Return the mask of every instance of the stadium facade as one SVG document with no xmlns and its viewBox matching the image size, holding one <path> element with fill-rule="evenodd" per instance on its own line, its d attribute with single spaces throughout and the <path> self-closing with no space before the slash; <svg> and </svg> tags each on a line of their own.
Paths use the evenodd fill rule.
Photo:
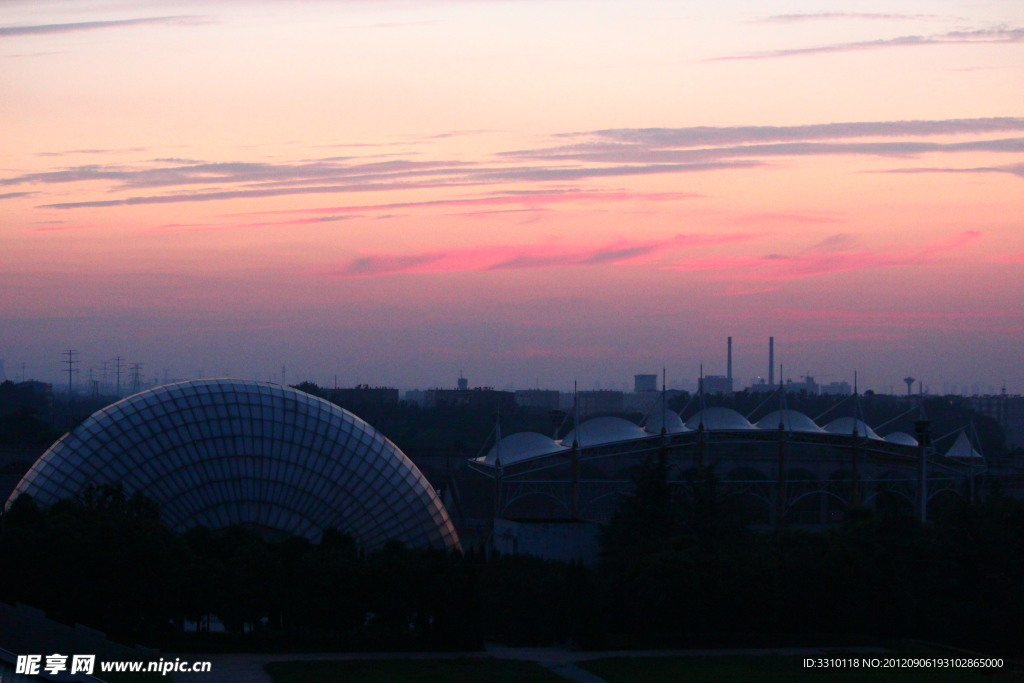
<svg viewBox="0 0 1024 683">
<path fill-rule="evenodd" d="M 488 517 L 521 520 L 585 520 L 607 523 L 624 495 L 632 491 L 637 474 L 650 457 L 665 457 L 671 486 L 688 486 L 699 469 L 712 467 L 725 493 L 738 497 L 752 522 L 767 524 L 789 523 L 815 525 L 839 521 L 852 505 L 875 505 L 884 498 L 923 518 L 936 500 L 948 495 L 971 498 L 989 468 L 963 431 L 952 445 L 940 449 L 931 443 L 928 421 L 918 420 L 916 434 L 899 431 L 880 436 L 872 427 L 856 417 L 840 417 L 821 425 L 799 411 L 781 408 L 753 423 L 726 406 L 700 409 L 684 420 L 679 414 L 663 408 L 652 411 L 639 425 L 619 417 L 596 417 L 581 422 L 559 439 L 535 432 L 514 433 L 497 440 L 487 453 L 468 462 L 474 477 L 461 481 L 459 519 Z"/>
<path fill-rule="evenodd" d="M 415 547 L 459 548 L 458 535 L 444 506 L 422 473 L 394 444 L 358 417 L 332 403 L 291 388 L 270 383 L 230 379 L 205 379 L 165 385 L 130 396 L 93 414 L 49 448 L 25 474 L 7 501 L 8 508 L 19 495 L 27 494 L 42 506 L 81 495 L 91 486 L 120 483 L 127 493 L 140 493 L 158 503 L 162 520 L 178 532 L 200 525 L 216 529 L 237 525 L 284 532 L 317 541 L 325 530 L 333 528 L 349 533 L 364 550 L 371 551 L 393 539 Z"/>
</svg>

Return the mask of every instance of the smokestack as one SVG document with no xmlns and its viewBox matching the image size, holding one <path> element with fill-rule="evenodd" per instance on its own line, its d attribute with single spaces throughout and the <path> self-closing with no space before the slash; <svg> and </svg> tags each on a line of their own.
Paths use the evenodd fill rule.
<svg viewBox="0 0 1024 683">
<path fill-rule="evenodd" d="M 730 335 L 727 339 L 727 378 L 730 388 L 731 388 L 733 378 L 732 359 L 732 338 Z"/>
<path fill-rule="evenodd" d="M 768 381 L 769 385 L 774 385 L 774 337 L 769 337 L 769 366 Z"/>
</svg>

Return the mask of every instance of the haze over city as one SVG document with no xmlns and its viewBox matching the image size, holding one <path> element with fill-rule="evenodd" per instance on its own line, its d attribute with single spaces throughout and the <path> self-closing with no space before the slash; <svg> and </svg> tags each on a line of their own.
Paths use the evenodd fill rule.
<svg viewBox="0 0 1024 683">
<path fill-rule="evenodd" d="M 836 3 L 802 2 L 636 3 L 499 0 L 360 2 L 71 2 L 8 0 L 0 26 L 0 131 L 0 351 L 8 377 L 62 382 L 62 351 L 77 348 L 82 372 L 118 356 L 145 364 L 146 377 L 232 376 L 302 380 L 418 387 L 452 385 L 461 371 L 476 385 L 623 388 L 635 373 L 667 372 L 670 379 L 725 372 L 725 338 L 733 336 L 737 383 L 766 373 L 769 335 L 788 376 L 852 382 L 855 369 L 862 389 L 898 390 L 909 373 L 936 391 L 949 384 L 1024 393 L 1024 230 L 1024 8 L 1018 0 Z"/>
</svg>

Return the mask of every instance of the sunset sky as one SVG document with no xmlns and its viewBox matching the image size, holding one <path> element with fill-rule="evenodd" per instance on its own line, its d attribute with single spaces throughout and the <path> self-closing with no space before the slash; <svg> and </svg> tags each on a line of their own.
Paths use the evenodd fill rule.
<svg viewBox="0 0 1024 683">
<path fill-rule="evenodd" d="M 633 374 L 667 371 L 670 386 L 725 371 L 725 338 L 733 336 L 737 384 L 767 373 L 767 339 L 772 335 L 787 378 L 811 373 L 821 382 L 860 379 L 861 389 L 905 392 L 904 375 L 919 377 L 929 389 L 1024 392 L 1024 7 L 1020 0 L 886 2 L 513 0 L 99 1 L 0 0 L 0 352 L 8 375 L 64 383 L 62 351 L 78 349 L 82 381 L 115 356 L 143 364 L 143 377 L 229 376 L 290 381 L 418 387 L 453 386 L 461 370 L 475 387 L 631 388 Z"/>
</svg>

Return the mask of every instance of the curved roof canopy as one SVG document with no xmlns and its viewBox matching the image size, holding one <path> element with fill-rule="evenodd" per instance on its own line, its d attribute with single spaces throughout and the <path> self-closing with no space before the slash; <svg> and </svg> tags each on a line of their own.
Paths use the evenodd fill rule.
<svg viewBox="0 0 1024 683">
<path fill-rule="evenodd" d="M 824 426 L 824 430 L 829 433 L 838 434 L 852 435 L 855 427 L 858 435 L 859 436 L 877 440 L 883 440 L 874 430 L 861 420 L 850 417 L 840 417 L 830 422 Z"/>
<path fill-rule="evenodd" d="M 44 506 L 81 494 L 88 486 L 121 482 L 128 493 L 140 492 L 160 505 L 162 520 L 177 531 L 200 525 L 216 528 L 242 524 L 285 531 L 315 541 L 330 527 L 349 533 L 368 551 L 394 539 L 415 546 L 458 548 L 457 534 L 442 503 L 420 471 L 393 443 L 355 415 L 330 403 L 291 388 L 268 383 L 228 379 L 206 379 L 166 385 L 128 397 L 93 414 L 45 452 L 18 483 L 7 504 L 24 492 Z"/>
<path fill-rule="evenodd" d="M 564 436 L 560 441 L 563 446 L 570 447 L 574 440 L 578 440 L 580 448 L 646 437 L 651 436 L 637 425 L 625 419 L 616 417 L 597 417 L 583 422 Z"/>
<path fill-rule="evenodd" d="M 791 409 L 772 411 L 755 424 L 760 429 L 777 430 L 781 421 L 783 428 L 787 431 L 821 433 L 825 431 L 804 413 Z"/>
<path fill-rule="evenodd" d="M 568 447 L 560 444 L 553 439 L 537 432 L 517 432 L 509 435 L 501 439 L 499 443 L 492 447 L 486 455 L 476 460 L 491 466 L 495 466 L 499 448 L 502 466 L 562 451 L 569 451 Z"/>
<path fill-rule="evenodd" d="M 898 431 L 889 434 L 884 437 L 885 441 L 898 444 L 910 446 L 919 446 L 917 439 L 906 432 Z"/>
<path fill-rule="evenodd" d="M 706 430 L 750 430 L 755 428 L 748 420 L 735 410 L 723 407 L 710 407 L 697 412 L 685 422 L 688 429 L 697 430 L 702 421 Z"/>
<path fill-rule="evenodd" d="M 689 431 L 678 414 L 671 410 L 659 408 L 653 411 L 648 415 L 644 425 L 645 431 L 652 434 L 660 434 L 663 424 L 667 433 L 671 434 Z"/>
</svg>

